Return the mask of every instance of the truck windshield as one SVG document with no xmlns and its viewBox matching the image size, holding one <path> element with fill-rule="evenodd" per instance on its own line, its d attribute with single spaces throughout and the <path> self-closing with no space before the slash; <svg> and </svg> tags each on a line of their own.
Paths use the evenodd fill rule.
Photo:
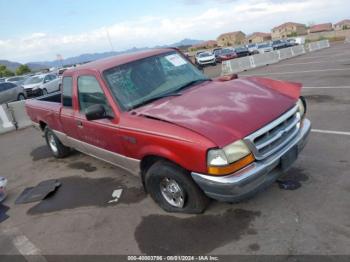
<svg viewBox="0 0 350 262">
<path fill-rule="evenodd" d="M 156 99 L 168 96 L 179 91 L 185 87 L 188 88 L 193 85 L 209 79 L 205 76 L 194 66 L 185 59 L 178 53 L 174 51 L 146 58 L 109 69 L 104 72 L 104 77 L 115 98 L 118 102 L 122 110 L 130 110 L 139 106 L 144 105 Z"/>
</svg>

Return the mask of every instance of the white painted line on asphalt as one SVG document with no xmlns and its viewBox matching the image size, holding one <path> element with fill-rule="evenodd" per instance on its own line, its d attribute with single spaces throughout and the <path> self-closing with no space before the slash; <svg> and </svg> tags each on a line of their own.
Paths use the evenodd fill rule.
<svg viewBox="0 0 350 262">
<path fill-rule="evenodd" d="M 276 75 L 293 74 L 309 73 L 320 72 L 338 71 L 350 71 L 350 68 L 342 69 L 337 69 L 332 68 L 328 69 L 313 70 L 297 71 L 282 72 L 270 73 L 265 73 L 249 75 L 244 74 L 244 76 L 259 76 L 272 75 Z"/>
<path fill-rule="evenodd" d="M 330 53 L 330 54 L 322 56 L 318 56 L 315 54 L 314 56 L 302 57 L 297 57 L 293 60 L 305 60 L 309 59 L 322 58 L 326 58 L 338 56 L 343 56 L 346 54 L 342 53 L 341 54 L 335 53 Z"/>
<path fill-rule="evenodd" d="M 37 248 L 25 235 L 21 234 L 19 230 L 15 227 L 12 228 L 4 230 L 4 233 L 11 237 L 13 244 L 21 255 L 23 255 L 28 262 L 34 261 L 37 262 L 47 262 L 46 258 L 42 255 L 40 249 Z"/>
<path fill-rule="evenodd" d="M 335 63 L 346 62 L 350 62 L 350 59 L 346 59 L 348 60 L 343 60 L 329 61 L 325 61 L 309 62 L 293 63 L 282 64 L 278 65 L 281 67 L 286 66 L 288 66 L 300 65 L 313 64 L 329 63 L 330 62 Z"/>
<path fill-rule="evenodd" d="M 316 87 L 316 86 L 314 87 L 303 87 L 303 89 L 350 89 L 350 86 L 322 86 Z"/>
<path fill-rule="evenodd" d="M 27 237 L 23 235 L 17 235 L 19 236 L 15 236 L 13 240 L 13 243 L 18 250 L 22 255 L 38 255 L 40 254 L 40 250 L 39 249 L 35 247 L 35 245 L 31 243 Z"/>
<path fill-rule="evenodd" d="M 311 131 L 316 133 L 331 134 L 343 135 L 350 136 L 350 132 L 336 131 L 328 130 L 312 129 Z"/>
</svg>

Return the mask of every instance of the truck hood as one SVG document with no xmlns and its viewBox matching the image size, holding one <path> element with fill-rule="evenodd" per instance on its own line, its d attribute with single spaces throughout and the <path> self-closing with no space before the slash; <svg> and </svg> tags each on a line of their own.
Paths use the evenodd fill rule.
<svg viewBox="0 0 350 262">
<path fill-rule="evenodd" d="M 294 106 L 300 94 L 301 85 L 297 83 L 285 82 L 261 78 L 254 78 L 250 77 L 228 81 L 208 81 L 187 90 L 180 96 L 163 98 L 135 110 L 138 115 L 168 122 L 189 129 L 206 137 L 220 147 L 224 146 L 239 139 L 241 139 L 263 127 Z"/>
</svg>

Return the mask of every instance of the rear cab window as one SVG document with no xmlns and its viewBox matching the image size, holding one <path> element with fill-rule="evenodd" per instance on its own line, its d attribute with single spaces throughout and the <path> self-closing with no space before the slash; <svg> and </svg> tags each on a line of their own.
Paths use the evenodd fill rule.
<svg viewBox="0 0 350 262">
<path fill-rule="evenodd" d="M 72 107 L 72 103 L 73 85 L 73 80 L 71 76 L 66 76 L 68 77 L 63 77 L 62 84 L 62 105 L 65 107 Z"/>
</svg>

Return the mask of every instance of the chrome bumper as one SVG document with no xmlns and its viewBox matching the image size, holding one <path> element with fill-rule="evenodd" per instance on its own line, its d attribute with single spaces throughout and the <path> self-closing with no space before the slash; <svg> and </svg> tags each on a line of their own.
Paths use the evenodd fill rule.
<svg viewBox="0 0 350 262">
<path fill-rule="evenodd" d="M 194 180 L 205 193 L 209 197 L 220 201 L 237 202 L 249 197 L 271 185 L 277 178 L 283 174 L 280 164 L 282 157 L 294 147 L 296 146 L 298 153 L 303 149 L 307 141 L 307 139 L 311 129 L 311 122 L 307 119 L 305 119 L 301 128 L 297 135 L 285 146 L 280 150 L 267 158 L 263 160 L 257 161 L 234 173 L 226 176 L 219 177 L 206 175 L 193 172 L 191 174 Z"/>
<path fill-rule="evenodd" d="M 207 61 L 198 61 L 198 64 L 201 65 L 213 64 L 217 61 L 214 59 Z"/>
</svg>

